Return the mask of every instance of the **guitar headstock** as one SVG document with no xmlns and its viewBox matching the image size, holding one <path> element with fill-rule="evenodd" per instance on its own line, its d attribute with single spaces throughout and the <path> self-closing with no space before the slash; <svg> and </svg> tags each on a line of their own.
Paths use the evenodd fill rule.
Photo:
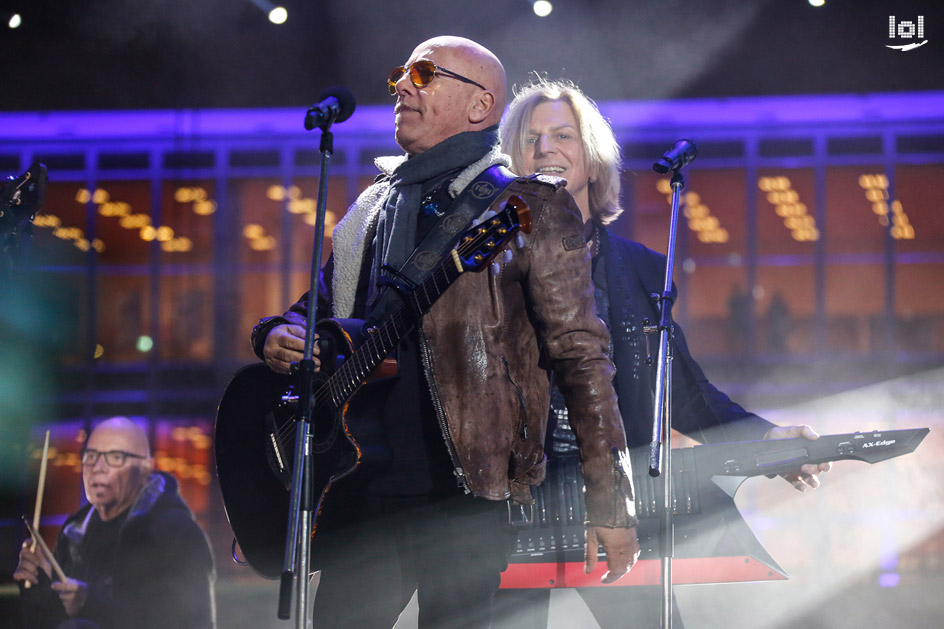
<svg viewBox="0 0 944 629">
<path fill-rule="evenodd" d="M 44 202 L 47 177 L 47 167 L 35 160 L 28 170 L 16 177 L 10 177 L 2 183 L 0 190 L 0 237 L 11 235 L 15 236 L 21 228 L 30 225 L 36 213 L 40 211 Z"/>
<path fill-rule="evenodd" d="M 478 271 L 486 267 L 497 254 L 519 230 L 525 233 L 530 233 L 531 229 L 530 209 L 525 201 L 517 195 L 512 195 L 507 201 L 503 211 L 468 230 L 460 239 L 459 243 L 452 254 L 457 264 L 461 265 L 463 271 Z"/>
</svg>

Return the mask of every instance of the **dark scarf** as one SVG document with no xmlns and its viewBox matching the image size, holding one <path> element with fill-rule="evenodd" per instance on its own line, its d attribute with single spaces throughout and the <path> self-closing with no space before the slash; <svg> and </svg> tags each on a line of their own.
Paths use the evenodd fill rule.
<svg viewBox="0 0 944 629">
<path fill-rule="evenodd" d="M 399 270 L 416 247 L 417 217 L 424 192 L 428 192 L 424 184 L 451 172 L 468 166 L 484 157 L 498 142 L 497 125 L 482 131 L 464 132 L 450 137 L 424 152 L 409 158 L 393 171 L 390 182 L 391 187 L 378 222 L 377 234 L 382 236 L 376 244 L 371 290 L 376 286 L 380 266 L 387 265 Z"/>
</svg>

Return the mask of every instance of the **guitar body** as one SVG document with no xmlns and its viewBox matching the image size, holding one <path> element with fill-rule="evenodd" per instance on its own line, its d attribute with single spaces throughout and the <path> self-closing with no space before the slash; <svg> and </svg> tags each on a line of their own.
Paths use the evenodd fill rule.
<svg viewBox="0 0 944 629">
<path fill-rule="evenodd" d="M 257 572 L 268 578 L 276 578 L 281 574 L 288 520 L 296 425 L 294 415 L 295 403 L 283 401 L 283 397 L 292 392 L 293 377 L 276 374 L 264 364 L 258 363 L 240 369 L 229 384 L 220 403 L 215 430 L 215 444 L 218 475 L 226 513 L 244 557 Z M 313 418 L 312 486 L 315 502 L 320 506 L 325 494 L 334 482 L 350 474 L 357 467 L 360 456 L 357 443 L 348 432 L 342 411 L 334 410 Z"/>
<path fill-rule="evenodd" d="M 325 500 L 344 500 L 344 484 L 356 485 L 369 478 L 374 470 L 382 470 L 389 451 L 380 427 L 366 410 L 377 403 L 378 394 L 355 395 L 368 380 L 385 380 L 395 373 L 395 363 L 389 356 L 443 292 L 464 273 L 483 270 L 517 231 L 530 232 L 530 210 L 520 197 L 511 196 L 502 212 L 483 219 L 460 237 L 457 244 L 384 321 L 364 331 L 363 322 L 352 320 L 326 320 L 319 323 L 319 344 L 326 343 L 320 354 L 322 367 L 312 390 L 311 451 L 315 530 L 323 521 L 321 510 L 327 510 L 333 525 L 346 518 L 345 508 L 325 509 Z M 278 578 L 282 571 L 293 472 L 297 398 L 292 377 L 279 375 L 261 363 L 242 368 L 228 385 L 219 406 L 215 431 L 217 468 L 226 513 L 246 561 L 264 577 Z M 318 544 L 312 544 L 312 569 L 319 569 Z M 350 476 L 359 467 L 358 473 L 328 495 L 337 482 Z"/>
</svg>

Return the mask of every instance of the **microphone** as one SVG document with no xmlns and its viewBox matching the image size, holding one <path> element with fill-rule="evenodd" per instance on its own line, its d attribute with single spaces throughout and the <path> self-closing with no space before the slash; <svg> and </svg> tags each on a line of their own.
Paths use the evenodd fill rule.
<svg viewBox="0 0 944 629">
<path fill-rule="evenodd" d="M 653 170 L 659 173 L 665 174 L 670 170 L 678 170 L 685 166 L 693 161 L 697 155 L 697 148 L 694 142 L 686 139 L 682 139 L 677 142 L 675 146 L 664 154 L 661 159 L 653 164 Z"/>
<path fill-rule="evenodd" d="M 309 108 L 306 114 L 305 123 L 306 130 L 311 130 L 316 127 L 324 127 L 347 120 L 351 115 L 356 107 L 355 98 L 349 90 L 340 86 L 335 86 L 325 89 L 320 96 L 320 102 Z"/>
</svg>

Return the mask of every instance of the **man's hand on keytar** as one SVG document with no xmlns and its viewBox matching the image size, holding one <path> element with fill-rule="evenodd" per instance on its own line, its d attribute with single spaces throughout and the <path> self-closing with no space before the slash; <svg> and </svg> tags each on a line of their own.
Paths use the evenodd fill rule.
<svg viewBox="0 0 944 629">
<path fill-rule="evenodd" d="M 806 491 L 820 486 L 819 474 L 827 472 L 831 469 L 832 464 L 828 462 L 817 464 L 805 464 L 797 469 L 781 474 L 783 478 L 789 482 L 799 491 Z M 819 438 L 819 434 L 808 425 L 796 425 L 792 426 L 774 427 L 765 435 L 764 439 L 777 439 L 804 438 L 810 440 L 815 440 Z"/>
<path fill-rule="evenodd" d="M 615 582 L 629 571 L 639 558 L 640 550 L 635 528 L 587 526 L 586 533 L 585 573 L 590 574 L 596 567 L 598 560 L 597 554 L 598 546 L 602 545 L 606 555 L 608 570 L 600 581 L 605 584 Z"/>
</svg>

